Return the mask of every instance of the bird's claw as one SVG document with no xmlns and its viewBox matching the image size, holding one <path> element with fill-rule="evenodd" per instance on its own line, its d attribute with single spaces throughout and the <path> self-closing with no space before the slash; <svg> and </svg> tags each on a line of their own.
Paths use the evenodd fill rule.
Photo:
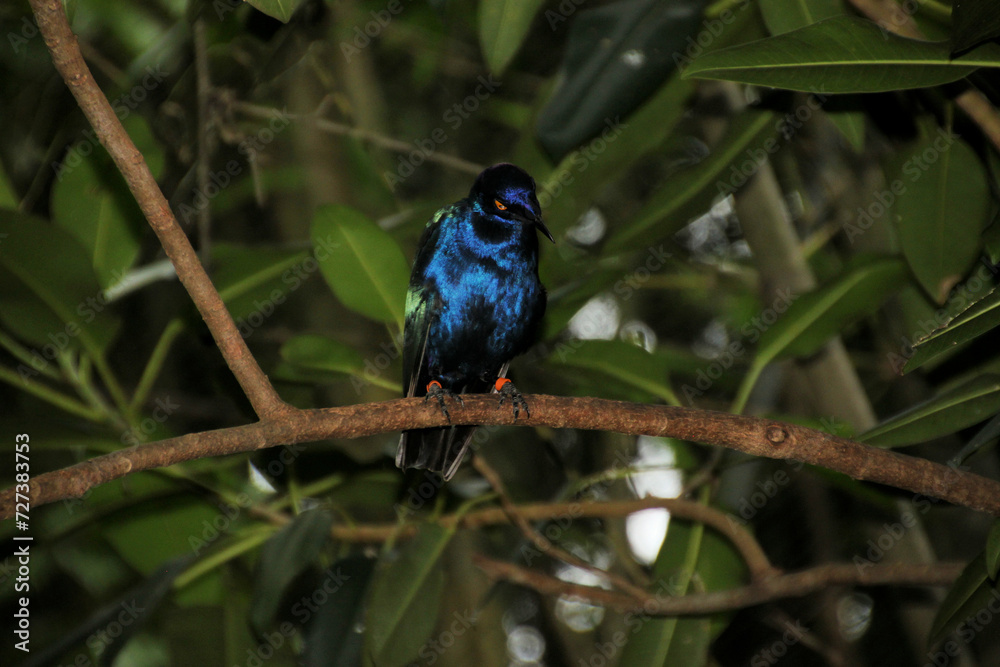
<svg viewBox="0 0 1000 667">
<path fill-rule="evenodd" d="M 464 407 L 464 401 L 459 393 L 457 394 L 448 389 L 443 388 L 441 384 L 436 381 L 433 381 L 427 385 L 427 393 L 424 397 L 425 403 L 432 398 L 436 400 L 441 411 L 444 415 L 449 423 L 451 422 L 450 414 L 445 401 L 446 396 L 457 400 Z"/>
<path fill-rule="evenodd" d="M 506 399 L 510 401 L 513 409 L 514 419 L 516 421 L 523 407 L 526 416 L 530 418 L 530 411 L 527 403 L 520 392 L 519 392 L 511 381 L 507 380 L 499 389 L 499 405 L 502 407 Z"/>
</svg>

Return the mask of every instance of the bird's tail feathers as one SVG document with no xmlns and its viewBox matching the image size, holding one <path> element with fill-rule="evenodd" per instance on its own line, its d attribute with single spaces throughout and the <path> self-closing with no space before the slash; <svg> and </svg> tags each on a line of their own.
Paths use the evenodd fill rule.
<svg viewBox="0 0 1000 667">
<path fill-rule="evenodd" d="M 476 426 L 453 426 L 439 428 L 419 429 L 403 431 L 397 449 L 396 466 L 403 469 L 411 468 L 422 469 L 441 473 L 445 481 L 449 481 L 458 469 L 471 443 L 472 437 L 476 430 Z M 497 393 L 494 382 L 478 382 L 457 388 L 456 394 L 486 392 Z M 417 372 L 410 379 L 407 393 L 407 397 L 425 395 L 419 383 L 422 379 Z M 498 371 L 497 377 L 506 377 L 509 363 L 505 363 Z M 425 350 L 421 349 L 421 367 Z"/>
<path fill-rule="evenodd" d="M 445 481 L 450 480 L 460 465 L 469 446 L 476 427 L 472 426 L 455 426 L 451 427 L 409 430 L 402 433 L 397 451 L 396 465 L 401 468 L 417 468 L 441 473 Z"/>
</svg>

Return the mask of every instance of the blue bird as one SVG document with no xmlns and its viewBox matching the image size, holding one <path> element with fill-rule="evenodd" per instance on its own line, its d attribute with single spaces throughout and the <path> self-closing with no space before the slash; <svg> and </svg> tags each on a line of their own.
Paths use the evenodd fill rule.
<svg viewBox="0 0 1000 667">
<path fill-rule="evenodd" d="M 510 360 L 529 349 L 538 332 L 546 304 L 546 292 L 538 277 L 538 230 L 554 243 L 553 237 L 541 220 L 541 209 L 535 193 L 535 182 L 527 172 L 511 164 L 501 163 L 481 171 L 467 198 L 438 210 L 425 227 L 414 262 L 406 300 L 403 355 L 404 395 L 436 400 L 447 417 L 444 397 L 470 393 L 499 392 L 501 405 L 506 398 L 512 402 L 515 418 L 526 404 L 506 375 Z M 457 426 L 403 431 L 395 461 L 399 468 L 420 468 L 442 473 L 445 482 L 455 475 L 476 427 Z"/>
</svg>

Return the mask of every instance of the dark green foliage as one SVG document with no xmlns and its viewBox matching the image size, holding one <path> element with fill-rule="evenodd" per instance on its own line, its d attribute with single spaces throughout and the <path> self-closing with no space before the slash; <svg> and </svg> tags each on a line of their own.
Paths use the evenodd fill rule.
<svg viewBox="0 0 1000 667">
<path fill-rule="evenodd" d="M 485 165 L 512 161 L 534 176 L 543 217 L 557 244 L 540 246 L 539 274 L 549 296 L 538 339 L 509 369 L 521 392 L 609 398 L 771 415 L 997 478 L 1000 397 L 997 271 L 997 149 L 963 103 L 974 84 L 996 118 L 1000 15 L 993 0 L 903 2 L 927 41 L 906 39 L 863 17 L 847 0 L 687 0 L 411 2 L 79 0 L 68 5 L 91 69 L 157 178 L 254 355 L 284 400 L 304 409 L 387 400 L 400 396 L 407 282 L 425 223 L 444 204 L 461 199 Z M 825 664 L 827 655 L 855 656 L 862 664 L 925 664 L 954 649 L 995 656 L 999 634 L 970 623 L 997 599 L 1000 527 L 971 511 L 789 462 L 758 460 L 672 440 L 553 429 L 477 429 L 470 448 L 497 469 L 516 504 L 676 494 L 681 487 L 756 535 L 776 567 L 791 571 L 830 561 L 866 568 L 933 557 L 970 563 L 943 601 L 893 587 L 840 589 L 736 612 L 674 619 L 589 606 L 486 579 L 473 563 L 480 554 L 589 586 L 607 583 L 534 548 L 503 516 L 458 529 L 453 516 L 497 505 L 496 497 L 467 466 L 446 484 L 435 474 L 398 472 L 391 460 L 399 435 L 279 447 L 133 474 L 76 498 L 31 509 L 31 659 L 48 664 L 405 665 L 533 664 L 634 666 L 763 664 L 783 650 L 787 664 Z M 30 434 L 32 476 L 142 442 L 251 422 L 253 413 L 120 177 L 55 72 L 26 2 L 0 5 L 0 120 L 0 452 L 4 486 L 14 482 L 14 434 Z M 746 566 L 729 541 L 707 527 L 672 517 L 667 530 L 621 518 L 586 519 L 571 513 L 537 523 L 549 541 L 662 595 L 719 593 L 748 583 Z M 917 605 L 937 615 L 922 644 L 899 620 Z M 3 608 L 16 606 L 10 551 L 0 570 Z M 3 665 L 25 661 L 7 638 L 0 650 Z M 135 619 L 120 614 L 133 598 L 146 610 Z"/>
</svg>

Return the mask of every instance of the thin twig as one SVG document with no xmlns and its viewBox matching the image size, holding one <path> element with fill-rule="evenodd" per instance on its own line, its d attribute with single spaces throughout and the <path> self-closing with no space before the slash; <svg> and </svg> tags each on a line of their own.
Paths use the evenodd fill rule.
<svg viewBox="0 0 1000 667">
<path fill-rule="evenodd" d="M 429 152 L 421 149 L 412 142 L 406 142 L 371 131 L 353 127 L 320 117 L 319 113 L 305 114 L 297 114 L 281 111 L 282 114 L 292 120 L 309 122 L 322 131 L 341 136 L 348 136 L 394 152 L 406 154 L 419 151 L 424 161 L 436 163 L 468 174 L 477 175 L 483 170 L 484 166 L 437 151 Z M 253 118 L 268 119 L 273 118 L 278 109 L 237 101 L 232 103 L 233 109 Z"/>
<path fill-rule="evenodd" d="M 197 151 L 195 168 L 197 188 L 202 196 L 206 193 L 209 185 L 211 128 L 209 113 L 209 101 L 211 94 L 211 82 L 207 49 L 207 42 L 205 20 L 200 17 L 195 20 L 193 35 L 196 81 L 197 117 Z M 201 261 L 207 265 L 211 260 L 211 208 L 206 201 L 197 208 L 197 228 Z"/>
<path fill-rule="evenodd" d="M 579 501 L 515 505 L 516 514 L 528 521 L 546 520 L 555 517 L 568 517 L 572 519 L 593 518 L 617 518 L 648 509 L 665 509 L 676 519 L 700 522 L 721 534 L 731 542 L 746 563 L 752 578 L 771 576 L 777 571 L 770 563 L 762 548 L 750 532 L 743 528 L 739 520 L 715 509 L 690 500 L 647 497 L 640 499 L 601 502 Z M 385 542 L 392 534 L 406 539 L 416 534 L 418 524 L 410 524 L 400 528 L 398 523 L 383 524 L 334 525 L 330 531 L 336 540 L 360 543 Z M 451 514 L 438 518 L 436 522 L 444 527 L 470 529 L 499 524 L 509 520 L 507 512 L 503 508 L 490 507 L 467 512 L 461 515 Z"/>
<path fill-rule="evenodd" d="M 1000 149 L 1000 115 L 982 92 L 974 88 L 970 88 L 959 95 L 956 99 L 956 103 L 980 128 L 999 151 Z"/>
<path fill-rule="evenodd" d="M 517 526 L 526 539 L 530 542 L 542 553 L 589 572 L 607 580 L 619 589 L 633 596 L 645 592 L 642 588 L 619 575 L 602 569 L 569 552 L 551 541 L 533 528 L 526 518 L 520 514 L 517 507 L 508 495 L 499 475 L 485 460 L 482 456 L 474 456 L 473 464 L 476 469 L 490 484 L 498 496 L 504 513 L 513 524 Z M 561 516 L 558 514 L 551 514 L 548 518 Z"/>
<path fill-rule="evenodd" d="M 964 567 L 964 563 L 941 563 L 933 565 L 875 564 L 862 569 L 852 564 L 825 564 L 804 571 L 774 576 L 731 590 L 673 596 L 667 582 L 661 582 L 657 593 L 646 592 L 641 596 L 632 596 L 596 587 L 565 582 L 547 574 L 476 554 L 472 561 L 492 579 L 508 581 L 531 588 L 547 596 L 568 596 L 621 611 L 656 616 L 701 615 L 741 609 L 780 599 L 801 597 L 835 585 L 886 585 L 947 586 L 953 583 Z"/>
</svg>

